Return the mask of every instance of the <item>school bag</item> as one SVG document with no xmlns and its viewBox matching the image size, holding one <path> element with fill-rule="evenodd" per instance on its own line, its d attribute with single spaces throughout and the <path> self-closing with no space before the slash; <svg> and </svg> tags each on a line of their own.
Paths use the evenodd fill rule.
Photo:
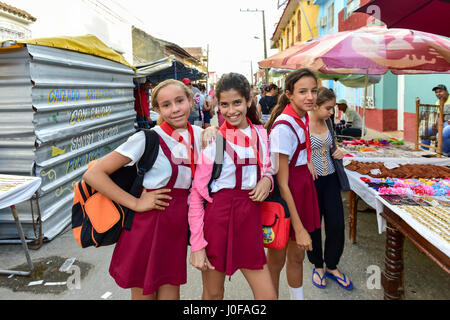
<svg viewBox="0 0 450 320">
<path fill-rule="evenodd" d="M 83 179 L 75 184 L 74 189 L 74 197 L 72 209 L 72 228 L 75 240 L 83 248 L 91 246 L 100 247 L 115 244 L 118 240 L 122 229 L 131 230 L 132 223 L 135 212 L 134 211 L 111 200 L 91 187 Z M 140 160 L 134 166 L 122 167 L 109 176 L 119 187 L 136 197 L 140 197 L 142 190 L 142 185 L 145 173 L 149 171 L 155 162 L 159 151 L 159 135 L 153 130 L 140 129 L 145 132 L 145 150 Z M 93 161 L 89 164 L 88 169 L 96 163 Z"/>
<path fill-rule="evenodd" d="M 274 190 L 261 204 L 262 225 L 263 233 L 263 245 L 267 248 L 280 250 L 285 248 L 289 240 L 290 220 L 290 213 L 287 204 L 281 195 L 276 179 L 274 179 Z M 214 161 L 212 175 L 208 185 L 209 194 L 211 195 L 211 185 L 212 181 L 218 179 L 221 173 L 225 150 L 225 145 L 224 138 L 221 134 L 217 134 L 216 141 L 216 156 Z M 222 153 L 218 151 L 222 149 Z"/>
</svg>

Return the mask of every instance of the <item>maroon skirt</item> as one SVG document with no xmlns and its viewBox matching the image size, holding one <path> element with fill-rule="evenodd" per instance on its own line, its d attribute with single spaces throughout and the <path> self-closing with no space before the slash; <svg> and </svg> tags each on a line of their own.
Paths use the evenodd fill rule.
<svg viewBox="0 0 450 320">
<path fill-rule="evenodd" d="M 109 272 L 119 286 L 125 289 L 130 288 L 143 288 L 143 295 L 154 294 L 161 285 L 170 285 L 179 286 L 187 282 L 187 268 L 186 264 L 188 240 L 188 209 L 187 205 L 188 189 L 173 189 L 170 193 L 172 200 L 164 211 L 155 210 L 135 214 L 131 230 L 123 230 L 115 247 L 110 266 Z"/>
<path fill-rule="evenodd" d="M 320 214 L 314 181 L 307 165 L 295 166 L 289 166 L 289 188 L 294 199 L 295 205 L 300 219 L 305 229 L 310 233 L 317 229 L 321 229 L 321 223 Z M 291 240 L 295 241 L 295 233 L 291 224 L 290 235 Z"/>
<path fill-rule="evenodd" d="M 262 269 L 267 262 L 263 245 L 263 236 L 261 216 L 261 204 L 249 199 L 249 190 L 222 189 L 213 195 L 213 202 L 207 204 L 204 220 L 204 235 L 205 239 L 208 243 L 206 250 L 207 257 L 217 271 L 232 275 L 239 269 L 243 268 L 255 270 Z"/>
</svg>

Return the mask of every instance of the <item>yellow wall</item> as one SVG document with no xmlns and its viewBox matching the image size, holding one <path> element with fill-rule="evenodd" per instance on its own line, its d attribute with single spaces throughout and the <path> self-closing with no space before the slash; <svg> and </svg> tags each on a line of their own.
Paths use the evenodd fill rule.
<svg viewBox="0 0 450 320">
<path fill-rule="evenodd" d="M 277 45 L 280 52 L 288 47 L 292 46 L 292 42 L 294 45 L 299 43 L 305 41 L 309 40 L 318 36 L 318 27 L 317 23 L 319 12 L 319 5 L 312 5 L 313 0 L 309 6 L 306 0 L 303 0 L 302 3 L 304 11 L 308 19 L 309 25 L 313 34 L 313 38 L 309 30 L 308 25 L 299 4 L 294 12 L 291 16 L 288 23 L 281 33 L 280 40 L 278 40 Z M 298 16 L 300 12 L 301 18 L 301 38 L 298 37 Z M 293 42 L 292 39 L 292 22 L 294 22 L 294 37 Z M 289 32 L 289 38 L 287 37 Z"/>
</svg>

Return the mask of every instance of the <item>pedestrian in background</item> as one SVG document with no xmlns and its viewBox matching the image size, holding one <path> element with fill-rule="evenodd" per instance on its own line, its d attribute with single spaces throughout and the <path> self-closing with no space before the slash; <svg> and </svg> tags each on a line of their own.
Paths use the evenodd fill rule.
<svg viewBox="0 0 450 320">
<path fill-rule="evenodd" d="M 333 113 L 336 102 L 336 96 L 332 91 L 324 87 L 320 87 L 318 92 L 317 101 L 310 114 L 311 155 L 318 177 L 314 182 L 317 195 L 320 213 L 324 220 L 325 232 L 325 243 L 324 252 L 322 249 L 322 236 L 320 228 L 315 230 L 311 233 L 313 251 L 307 251 L 308 260 L 314 265 L 312 277 L 312 284 L 319 288 L 326 288 L 326 283 L 325 278 L 327 277 L 335 281 L 342 287 L 349 290 L 353 289 L 353 284 L 347 276 L 336 268 L 343 253 L 345 238 L 344 212 L 341 195 L 340 185 L 334 164 L 332 158 L 342 160 L 345 154 L 338 148 L 332 155 L 331 152 L 334 137 L 333 133 L 329 131 L 327 123 L 332 127 L 330 118 Z M 326 272 L 324 269 L 324 261 L 326 265 Z"/>
<path fill-rule="evenodd" d="M 150 128 L 150 121 L 149 100 L 149 96 L 148 92 L 151 87 L 151 81 L 147 80 L 142 84 L 134 88 L 134 97 L 135 99 L 134 104 L 134 108 L 136 112 L 136 121 L 139 128 Z"/>
<path fill-rule="evenodd" d="M 298 69 L 288 74 L 285 83 L 285 93 L 279 98 L 278 103 L 273 110 L 266 127 L 270 132 L 270 144 L 271 158 L 282 198 L 287 202 L 291 218 L 290 239 L 285 249 L 281 250 L 268 249 L 268 265 L 275 287 L 278 293 L 280 273 L 285 264 L 288 285 L 292 300 L 303 300 L 303 262 L 306 250 L 312 250 L 312 242 L 310 233 L 320 228 L 320 213 L 313 178 L 317 176 L 314 166 L 311 162 L 311 155 L 310 138 L 308 129 L 309 121 L 308 112 L 312 110 L 317 98 L 317 79 L 313 72 L 308 69 Z"/>
<path fill-rule="evenodd" d="M 269 84 L 271 85 L 264 87 L 265 94 L 259 101 L 257 105 L 257 109 L 261 119 L 262 123 L 264 124 L 269 120 L 271 112 L 277 103 L 278 95 L 278 87 L 274 84 Z"/>
<path fill-rule="evenodd" d="M 191 125 L 196 125 L 202 127 L 202 123 L 200 111 L 200 96 L 201 94 L 199 89 L 191 83 L 191 80 L 187 78 L 183 78 L 182 81 L 192 92 L 193 102 L 191 111 L 188 120 Z"/>
</svg>

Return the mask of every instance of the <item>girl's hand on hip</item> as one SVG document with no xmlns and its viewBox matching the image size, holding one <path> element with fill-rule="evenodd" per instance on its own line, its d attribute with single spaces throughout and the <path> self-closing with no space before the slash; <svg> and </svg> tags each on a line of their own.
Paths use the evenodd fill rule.
<svg viewBox="0 0 450 320">
<path fill-rule="evenodd" d="M 170 189 L 160 189 L 154 191 L 148 192 L 144 191 L 139 199 L 137 199 L 136 204 L 134 210 L 137 212 L 143 212 L 153 210 L 159 210 L 163 211 L 165 208 L 169 206 L 169 203 L 163 200 L 172 200 L 172 197 L 166 193 L 172 192 Z"/>
<path fill-rule="evenodd" d="M 261 202 L 265 200 L 269 195 L 271 186 L 272 186 L 272 182 L 268 177 L 264 176 L 257 184 L 254 189 L 249 192 L 250 197 L 249 198 L 253 201 L 257 202 Z"/>
</svg>

